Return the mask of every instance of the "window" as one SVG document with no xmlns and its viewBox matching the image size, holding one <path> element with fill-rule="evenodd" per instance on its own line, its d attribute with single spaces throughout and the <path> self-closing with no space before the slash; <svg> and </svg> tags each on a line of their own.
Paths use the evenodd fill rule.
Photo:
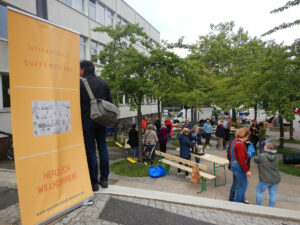
<svg viewBox="0 0 300 225">
<path fill-rule="evenodd" d="M 83 4 L 84 0 L 60 0 L 60 1 L 69 6 L 73 8 L 78 11 L 79 11 L 83 13 L 84 11 L 84 6 L 83 8 L 84 2 Z"/>
<path fill-rule="evenodd" d="M 183 117 L 183 112 L 181 112 L 177 115 L 178 119 L 179 117 Z"/>
<path fill-rule="evenodd" d="M 97 2 L 96 7 L 96 21 L 104 25 L 105 23 L 105 9 L 102 5 Z"/>
<path fill-rule="evenodd" d="M 3 108 L 7 108 L 10 107 L 10 93 L 9 82 L 9 78 L 8 74 L 0 74 L 0 86 L 1 84 L 0 91 L 2 88 L 2 92 L 1 94 L 0 92 L 0 97 L 2 93 L 3 105 Z M 1 99 L 0 101 L 1 103 Z M 0 106 L 1 108 L 1 104 Z"/>
<path fill-rule="evenodd" d="M 111 11 L 107 10 L 106 11 L 106 24 L 104 25 L 109 26 L 113 26 L 113 13 Z"/>
<path fill-rule="evenodd" d="M 8 37 L 8 30 L 7 13 L 7 8 L 5 6 L 1 5 L 0 6 L 0 37 L 7 39 Z"/>
<path fill-rule="evenodd" d="M 96 58 L 101 51 L 103 51 L 104 47 L 105 46 L 101 44 L 94 41 L 91 41 L 90 48 L 91 46 L 91 60 L 98 63 L 99 64 L 100 64 L 100 60 Z"/>
<path fill-rule="evenodd" d="M 83 6 L 84 2 L 83 4 L 83 0 L 72 0 L 72 8 L 73 8 L 83 13 L 83 8 L 84 10 Z"/>
<path fill-rule="evenodd" d="M 72 0 L 59 0 L 62 2 L 67 5 L 71 6 L 72 2 Z"/>
<path fill-rule="evenodd" d="M 80 59 L 86 59 L 86 38 L 82 37 L 80 37 Z"/>
<path fill-rule="evenodd" d="M 126 25 L 128 22 L 126 20 L 119 16 L 117 16 L 117 23 L 120 23 L 122 25 Z"/>
<path fill-rule="evenodd" d="M 96 10 L 95 1 L 90 0 L 89 9 L 89 16 L 90 18 L 95 20 L 96 18 Z"/>
<path fill-rule="evenodd" d="M 90 18 L 95 20 L 101 24 L 107 26 L 113 26 L 114 13 L 103 5 L 98 2 L 99 1 L 94 0 L 90 0 L 89 15 Z"/>
</svg>

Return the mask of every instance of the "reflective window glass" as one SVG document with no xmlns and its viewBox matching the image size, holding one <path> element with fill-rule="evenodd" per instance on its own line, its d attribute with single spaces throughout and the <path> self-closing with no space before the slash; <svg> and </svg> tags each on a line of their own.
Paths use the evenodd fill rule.
<svg viewBox="0 0 300 225">
<path fill-rule="evenodd" d="M 90 18 L 95 20 L 96 18 L 96 8 L 94 4 L 92 3 L 90 3 L 89 6 L 89 16 Z"/>
<path fill-rule="evenodd" d="M 103 6 L 101 4 L 97 3 L 96 6 L 96 21 L 104 25 L 105 23 L 105 10 Z"/>
<path fill-rule="evenodd" d="M 72 8 L 73 8 L 81 12 L 83 12 L 83 0 L 72 0 Z"/>
<path fill-rule="evenodd" d="M 7 12 L 7 8 L 4 6 L 0 5 L 0 37 L 7 39 L 8 37 L 8 31 Z"/>
</svg>

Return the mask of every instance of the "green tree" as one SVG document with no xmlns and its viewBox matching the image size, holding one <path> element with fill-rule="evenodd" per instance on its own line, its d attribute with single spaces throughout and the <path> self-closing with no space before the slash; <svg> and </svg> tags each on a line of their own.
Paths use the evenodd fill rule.
<svg viewBox="0 0 300 225">
<path fill-rule="evenodd" d="M 178 56 L 178 55 L 171 51 L 172 47 L 170 49 L 170 45 L 167 41 L 162 41 L 162 43 L 156 45 L 154 49 L 149 52 L 150 56 L 149 57 L 149 67 L 150 79 L 152 80 L 153 84 L 154 97 L 157 99 L 158 114 L 161 121 L 161 111 L 160 107 L 162 102 L 166 102 L 170 98 L 170 94 L 176 89 L 177 84 L 176 79 L 181 76 L 182 72 L 183 63 L 183 59 Z"/>
<path fill-rule="evenodd" d="M 235 32 L 234 29 L 234 22 L 227 23 L 223 23 L 215 25 L 211 25 L 211 31 L 208 35 L 200 36 L 195 48 L 193 49 L 192 54 L 201 56 L 201 61 L 203 62 L 205 70 L 215 75 L 215 83 L 214 85 L 215 91 L 211 97 L 217 105 L 221 107 L 224 111 L 228 111 L 232 108 L 235 113 L 234 109 L 245 103 L 245 101 L 242 97 L 246 95 L 241 83 L 240 77 L 243 77 L 250 72 L 245 70 L 247 51 L 246 47 L 249 41 L 251 40 L 247 32 L 240 28 Z"/>
<path fill-rule="evenodd" d="M 153 96 L 153 80 L 151 80 L 151 75 L 149 69 L 149 53 L 137 50 L 137 45 L 141 46 L 148 51 L 152 50 L 153 48 L 146 34 L 141 27 L 137 25 L 127 24 L 122 27 L 119 23 L 115 28 L 111 27 L 99 27 L 94 29 L 94 31 L 106 33 L 112 40 L 105 46 L 104 51 L 101 52 L 98 57 L 102 65 L 101 75 L 109 84 L 112 89 L 113 96 L 117 99 L 124 95 L 128 98 L 131 109 L 137 109 L 138 115 L 138 123 L 139 145 L 140 152 L 139 157 L 139 161 L 142 162 L 142 129 L 141 131 L 142 114 L 141 109 L 144 98 Z"/>
<path fill-rule="evenodd" d="M 283 23 L 278 26 L 277 26 L 263 34 L 263 36 L 271 34 L 279 30 L 280 30 L 292 27 L 292 26 L 299 25 L 300 23 L 300 19 L 298 19 L 294 21 L 289 23 Z M 294 7 L 300 5 L 300 0 L 291 0 L 293 1 L 289 1 L 283 6 L 278 8 L 271 11 L 271 13 L 276 13 L 281 12 L 292 7 Z"/>
<path fill-rule="evenodd" d="M 293 57 L 291 57 L 291 53 L 287 47 L 282 45 L 278 45 L 274 42 L 270 42 L 267 47 L 266 56 L 264 60 L 265 71 L 263 77 L 264 82 L 261 83 L 260 88 L 265 94 L 263 101 L 263 105 L 265 110 L 270 113 L 275 114 L 278 112 L 280 123 L 280 147 L 282 148 L 284 145 L 284 135 L 283 118 L 289 121 L 294 119 L 294 110 L 300 103 L 300 98 L 299 94 L 300 90 L 300 77 L 299 70 L 295 70 L 297 66 L 293 60 Z"/>
</svg>

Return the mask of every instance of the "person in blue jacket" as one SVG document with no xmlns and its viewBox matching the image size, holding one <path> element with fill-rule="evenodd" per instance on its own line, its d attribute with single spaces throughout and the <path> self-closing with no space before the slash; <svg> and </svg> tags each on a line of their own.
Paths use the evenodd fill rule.
<svg viewBox="0 0 300 225">
<path fill-rule="evenodd" d="M 212 132 L 212 128 L 211 124 L 210 119 L 206 119 L 206 122 L 203 127 L 205 134 L 206 142 L 206 146 L 207 150 L 209 148 L 209 144 Z"/>
<path fill-rule="evenodd" d="M 189 137 L 190 130 L 187 128 L 183 128 L 180 134 L 179 140 L 180 144 L 180 156 L 181 158 L 190 160 L 191 159 L 190 148 L 196 145 L 196 142 L 190 140 Z M 188 172 L 185 172 L 187 179 L 189 179 L 189 175 Z M 182 172 L 180 171 L 182 170 L 178 169 L 178 175 Z"/>
</svg>

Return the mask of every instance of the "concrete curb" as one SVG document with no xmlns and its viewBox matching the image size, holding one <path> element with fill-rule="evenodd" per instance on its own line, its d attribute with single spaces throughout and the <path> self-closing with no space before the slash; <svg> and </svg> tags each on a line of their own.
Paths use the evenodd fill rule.
<svg viewBox="0 0 300 225">
<path fill-rule="evenodd" d="M 110 185 L 108 189 L 100 189 L 97 193 L 117 195 L 131 197 L 143 198 L 148 199 L 158 200 L 181 204 L 206 208 L 216 209 L 228 211 L 236 213 L 240 213 L 248 215 L 253 215 L 257 216 L 273 218 L 285 220 L 300 221 L 300 213 L 299 211 L 283 209 L 279 208 L 273 208 L 264 206 L 250 205 L 226 201 L 192 196 L 163 192 L 146 190 L 121 186 L 114 185 Z"/>
<path fill-rule="evenodd" d="M 12 169 L 8 169 L 0 168 L 0 172 L 5 172 L 16 173 L 16 170 Z"/>
</svg>

